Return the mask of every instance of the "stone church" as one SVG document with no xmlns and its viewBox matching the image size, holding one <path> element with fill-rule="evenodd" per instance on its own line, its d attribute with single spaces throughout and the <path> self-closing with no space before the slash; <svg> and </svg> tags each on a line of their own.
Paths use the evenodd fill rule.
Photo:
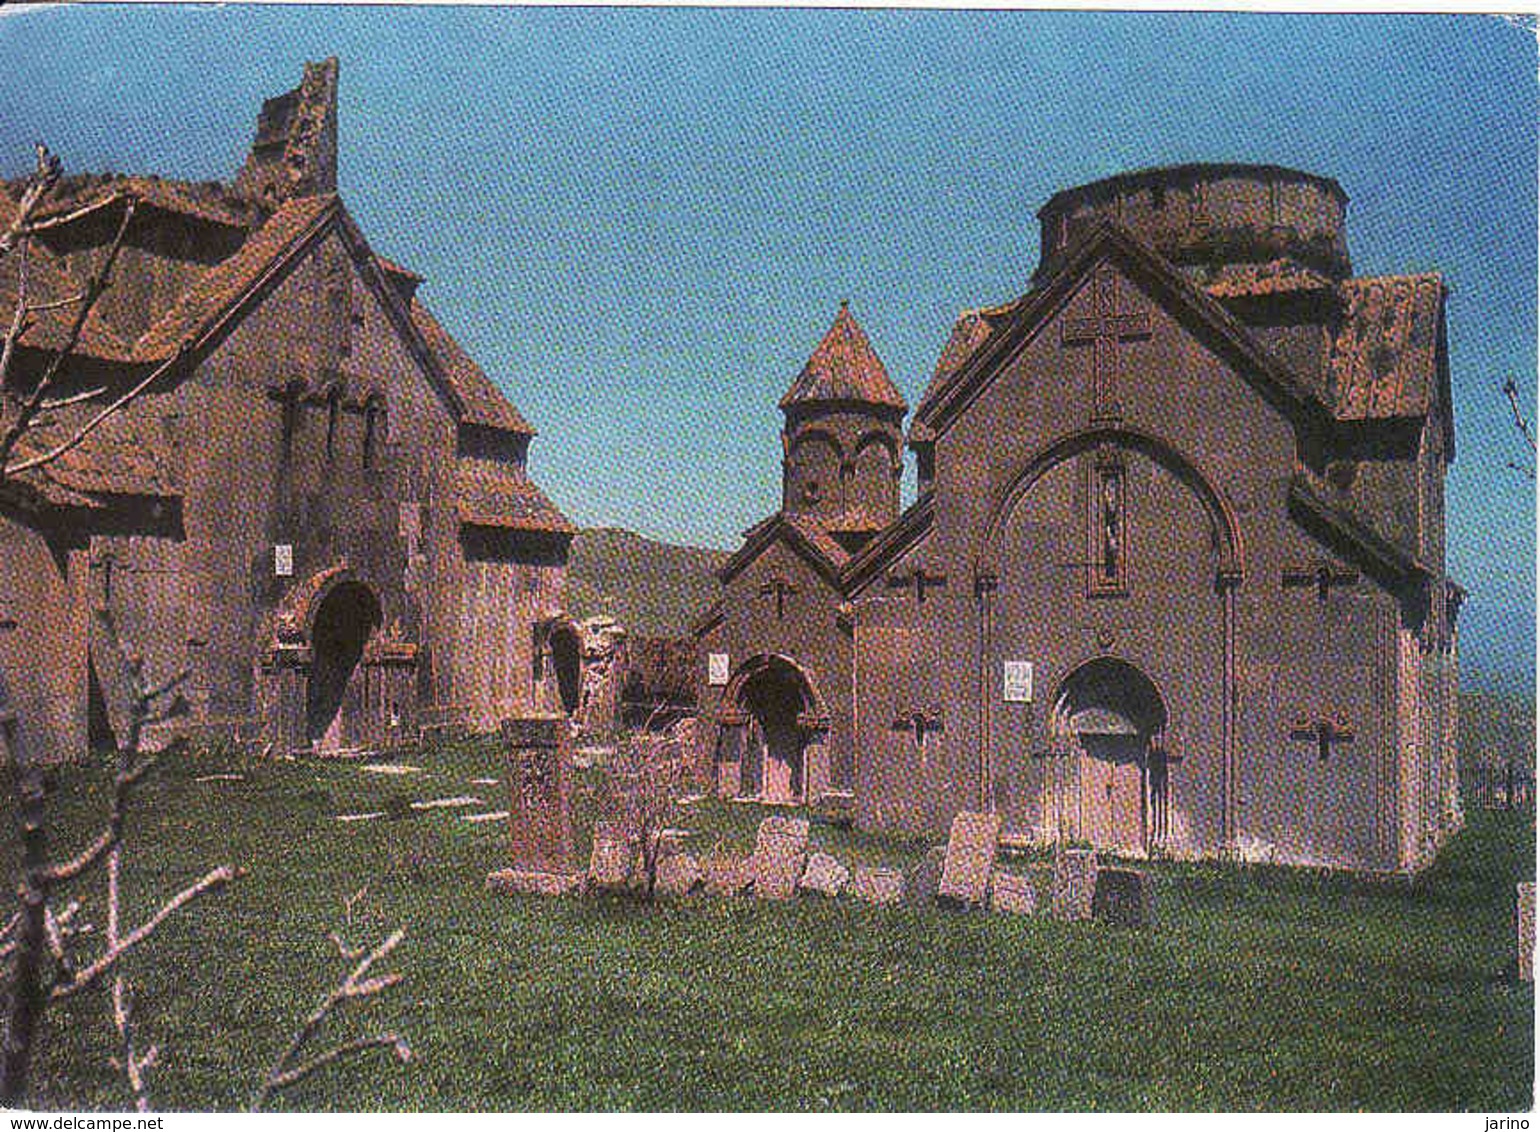
<svg viewBox="0 0 1540 1132">
<path fill-rule="evenodd" d="M 1435 275 L 1354 278 L 1345 235 L 1346 194 L 1332 179 L 1272 166 L 1203 164 L 1128 173 L 1058 193 L 1041 208 L 1041 261 L 1021 298 L 961 315 L 903 435 L 906 405 L 851 311 L 844 306 L 783 398 L 782 507 L 751 530 L 721 572 L 722 597 L 696 628 L 705 761 L 722 795 L 849 809 L 862 828 L 942 832 L 960 810 L 994 811 L 1017 843 L 1081 842 L 1122 854 L 1236 858 L 1376 870 L 1421 869 L 1460 821 L 1454 755 L 1459 589 L 1445 574 L 1444 479 L 1455 450 L 1442 280 Z M 917 499 L 900 514 L 901 438 L 918 468 Z"/>
<path fill-rule="evenodd" d="M 284 752 L 390 746 L 435 725 L 490 729 L 512 713 L 553 706 L 574 687 L 572 628 L 559 617 L 571 525 L 531 480 L 525 464 L 534 430 L 436 320 L 417 292 L 424 279 L 374 251 L 337 194 L 337 61 L 307 65 L 299 88 L 263 103 L 251 153 L 231 184 L 198 184 L 148 177 L 70 177 L 58 185 L 28 247 L 29 302 L 65 300 L 97 269 L 132 204 L 111 286 L 86 323 L 46 425 L 25 435 L 18 455 L 45 452 L 109 400 L 150 380 L 140 396 L 55 462 L 13 478 L 0 494 L 0 671 L 27 756 L 62 759 L 122 737 L 133 704 L 122 676 L 126 656 L 149 687 L 180 676 L 166 726 L 231 736 Z M 26 389 L 66 337 L 73 308 L 40 311 L 18 348 L 12 379 Z M 0 282 L 7 322 L 17 300 L 18 255 L 8 256 Z M 97 388 L 107 397 L 71 405 L 70 396 Z M 0 198 L 7 222 L 20 186 Z"/>
</svg>

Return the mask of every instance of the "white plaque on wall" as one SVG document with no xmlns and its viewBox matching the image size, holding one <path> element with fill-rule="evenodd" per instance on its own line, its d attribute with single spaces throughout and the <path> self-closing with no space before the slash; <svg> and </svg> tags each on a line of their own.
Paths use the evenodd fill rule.
<svg viewBox="0 0 1540 1132">
<path fill-rule="evenodd" d="M 274 544 L 274 574 L 278 577 L 289 577 L 293 575 L 293 548 L 291 544 Z"/>
<path fill-rule="evenodd" d="M 1031 703 L 1033 699 L 1033 663 L 1024 661 L 1005 661 L 1003 667 L 1003 701 L 1009 703 Z"/>
<path fill-rule="evenodd" d="M 708 686 L 724 686 L 728 683 L 729 675 L 729 656 L 724 653 L 709 653 L 708 658 Z"/>
</svg>

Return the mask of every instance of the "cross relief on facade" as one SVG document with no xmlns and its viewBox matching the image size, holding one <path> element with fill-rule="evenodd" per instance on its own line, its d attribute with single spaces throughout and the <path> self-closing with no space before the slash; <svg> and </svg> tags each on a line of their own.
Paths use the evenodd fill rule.
<svg viewBox="0 0 1540 1132">
<path fill-rule="evenodd" d="M 907 731 L 912 732 L 916 748 L 923 748 L 926 736 L 933 733 L 941 732 L 945 729 L 942 715 L 939 710 L 927 711 L 916 709 L 906 713 L 895 719 L 891 725 L 894 731 Z"/>
<path fill-rule="evenodd" d="M 799 593 L 798 588 L 784 577 L 777 575 L 761 585 L 758 592 L 763 596 L 774 596 L 776 604 L 776 615 L 778 620 L 784 617 L 785 597 Z"/>
<path fill-rule="evenodd" d="M 1122 411 L 1117 399 L 1117 349 L 1122 343 L 1150 337 L 1151 321 L 1147 310 L 1119 310 L 1119 290 L 1118 275 L 1112 268 L 1104 266 L 1096 271 L 1092 283 L 1093 314 L 1089 317 L 1067 318 L 1061 322 L 1061 345 L 1067 347 L 1092 346 L 1091 417 L 1093 422 L 1121 420 Z"/>
<path fill-rule="evenodd" d="M 1284 568 L 1281 581 L 1284 588 L 1315 588 L 1319 601 L 1326 601 L 1333 587 L 1351 587 L 1359 582 L 1359 573 L 1354 570 L 1337 567 L 1326 561 L 1318 561 L 1309 563 L 1298 564 Z"/>
<path fill-rule="evenodd" d="M 908 572 L 890 574 L 887 579 L 888 586 L 896 589 L 913 588 L 917 604 L 925 604 L 927 590 L 944 586 L 947 582 L 946 575 L 928 572 L 923 566 L 917 566 Z"/>
<path fill-rule="evenodd" d="M 1355 731 L 1341 718 L 1322 717 L 1312 720 L 1305 716 L 1299 716 L 1288 731 L 1291 740 L 1313 742 L 1316 746 L 1319 759 L 1323 762 L 1329 758 L 1332 748 L 1337 744 L 1354 742 Z"/>
</svg>

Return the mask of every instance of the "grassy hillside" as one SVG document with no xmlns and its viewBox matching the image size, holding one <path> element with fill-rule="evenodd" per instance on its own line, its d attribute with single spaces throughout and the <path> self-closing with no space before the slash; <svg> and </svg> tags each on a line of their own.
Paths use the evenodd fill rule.
<svg viewBox="0 0 1540 1132">
<path fill-rule="evenodd" d="M 569 562 L 566 604 L 569 612 L 580 618 L 601 615 L 613 617 L 634 636 L 686 636 L 691 625 L 718 595 L 719 586 L 714 573 L 728 557 L 727 552 L 663 543 L 617 528 L 595 528 L 583 530 L 573 541 Z"/>
</svg>

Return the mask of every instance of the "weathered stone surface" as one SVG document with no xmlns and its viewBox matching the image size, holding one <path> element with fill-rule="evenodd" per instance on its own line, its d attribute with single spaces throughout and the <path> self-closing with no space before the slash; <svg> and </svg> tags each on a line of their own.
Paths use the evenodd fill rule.
<svg viewBox="0 0 1540 1132">
<path fill-rule="evenodd" d="M 1051 907 L 1053 916 L 1058 919 L 1069 920 L 1089 919 L 1092 915 L 1097 869 L 1097 861 L 1094 849 L 1084 848 L 1063 849 L 1055 859 Z"/>
<path fill-rule="evenodd" d="M 735 897 L 744 895 L 751 888 L 754 878 L 751 859 L 740 857 L 714 857 L 707 862 L 704 872 L 704 887 L 709 895 L 724 897 Z"/>
<path fill-rule="evenodd" d="M 1517 924 L 1518 972 L 1521 981 L 1533 981 L 1533 959 L 1536 941 L 1535 920 L 1535 908 L 1536 886 L 1533 881 L 1517 884 Z"/>
<path fill-rule="evenodd" d="M 868 903 L 885 905 L 898 903 L 903 899 L 905 878 L 900 870 L 890 868 L 857 866 L 854 871 L 851 889 L 856 898 Z"/>
<path fill-rule="evenodd" d="M 669 896 L 686 896 L 698 891 L 703 886 L 704 874 L 699 861 L 691 854 L 679 850 L 660 857 L 657 867 L 656 892 Z"/>
<path fill-rule="evenodd" d="M 524 894 L 544 896 L 563 896 L 579 894 L 584 890 L 587 878 L 581 873 L 562 873 L 536 872 L 512 869 L 494 871 L 486 879 L 486 887 L 489 892 L 500 894 Z"/>
<path fill-rule="evenodd" d="M 937 892 L 938 900 L 966 907 L 981 906 L 985 903 L 989 881 L 998 844 L 1001 821 L 999 814 L 961 812 L 954 818 L 945 854 L 942 873 Z"/>
<path fill-rule="evenodd" d="M 1155 914 L 1153 880 L 1147 872 L 1135 869 L 1106 867 L 1097 869 L 1094 882 L 1093 913 L 1095 918 L 1122 926 L 1143 927 L 1153 923 Z"/>
<path fill-rule="evenodd" d="M 761 821 L 756 841 L 756 848 L 752 863 L 755 896 L 762 899 L 786 900 L 793 896 L 805 862 L 810 826 L 806 819 L 771 817 Z"/>
<path fill-rule="evenodd" d="M 573 860 L 568 763 L 570 759 L 568 730 L 565 720 L 548 717 L 530 717 L 504 720 L 501 728 L 510 790 L 509 824 L 510 836 L 510 865 L 515 871 L 564 875 L 580 871 Z"/>
<path fill-rule="evenodd" d="M 1037 892 L 1031 878 L 996 870 L 991 877 L 990 909 L 994 911 L 1033 916 L 1038 910 Z"/>
<path fill-rule="evenodd" d="M 798 883 L 798 889 L 830 897 L 839 896 L 850 882 L 850 870 L 833 856 L 822 852 L 815 852 L 809 856 L 806 867 Z"/>
<path fill-rule="evenodd" d="M 935 902 L 944 864 L 945 846 L 935 846 L 927 851 L 926 855 L 907 870 L 904 877 L 903 899 L 905 904 L 917 907 L 928 907 Z"/>
<path fill-rule="evenodd" d="M 634 875 L 637 853 L 635 844 L 621 825 L 609 822 L 597 822 L 594 828 L 589 874 L 596 888 L 607 891 L 625 890 L 630 884 Z"/>
</svg>

